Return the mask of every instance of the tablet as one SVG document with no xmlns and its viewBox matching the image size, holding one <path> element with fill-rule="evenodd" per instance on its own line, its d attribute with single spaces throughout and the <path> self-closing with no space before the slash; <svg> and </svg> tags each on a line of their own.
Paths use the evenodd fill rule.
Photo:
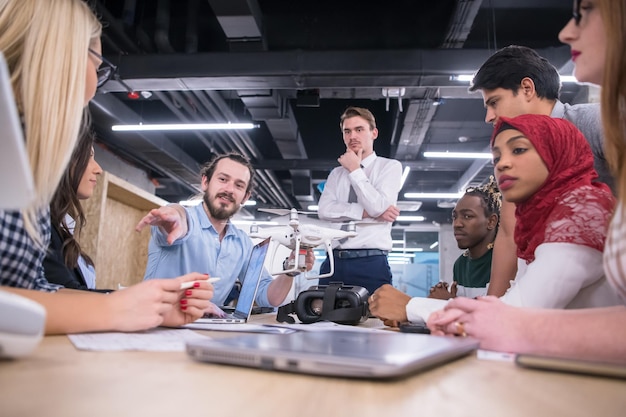
<svg viewBox="0 0 626 417">
<path fill-rule="evenodd" d="M 544 370 L 566 372 L 610 377 L 626 379 L 626 365 L 622 365 L 613 363 L 598 361 L 593 361 L 570 359 L 544 356 L 525 354 L 521 354 L 516 357 L 515 361 L 517 365 L 524 367 Z"/>
</svg>

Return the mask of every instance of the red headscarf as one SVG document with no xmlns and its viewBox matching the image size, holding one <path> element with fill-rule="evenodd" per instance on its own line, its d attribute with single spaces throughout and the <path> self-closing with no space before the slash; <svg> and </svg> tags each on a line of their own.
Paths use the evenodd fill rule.
<svg viewBox="0 0 626 417">
<path fill-rule="evenodd" d="M 532 115 L 528 114 L 512 118 L 500 117 L 491 139 L 491 147 L 498 133 L 507 129 L 519 130 L 533 145 L 549 171 L 547 179 L 537 192 L 525 201 L 516 204 L 516 223 L 514 238 L 517 248 L 517 256 L 529 262 L 533 262 L 535 249 L 542 243 L 553 242 L 562 242 L 579 244 L 603 251 L 609 220 L 615 205 L 615 200 L 608 185 L 595 181 L 598 177 L 594 167 L 594 159 L 590 146 L 580 131 L 568 121 L 543 115 Z"/>
</svg>

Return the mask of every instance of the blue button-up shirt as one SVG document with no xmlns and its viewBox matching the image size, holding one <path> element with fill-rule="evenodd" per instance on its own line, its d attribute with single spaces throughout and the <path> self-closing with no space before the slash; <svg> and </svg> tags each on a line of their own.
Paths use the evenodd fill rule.
<svg viewBox="0 0 626 417">
<path fill-rule="evenodd" d="M 171 245 L 167 244 L 166 236 L 156 225 L 151 228 L 151 237 L 148 250 L 148 261 L 144 280 L 156 278 L 172 278 L 192 272 L 207 273 L 211 276 L 221 278 L 219 282 L 213 283 L 215 290 L 212 302 L 218 305 L 222 305 L 231 291 L 236 280 L 244 281 L 245 270 L 254 244 L 247 234 L 229 222 L 226 229 L 226 233 L 221 242 L 218 234 L 201 205 L 186 208 L 188 225 L 188 233 L 183 237 L 177 240 Z M 270 306 L 267 296 L 267 290 L 272 278 L 265 268 L 257 292 L 256 301 L 259 306 Z"/>
</svg>

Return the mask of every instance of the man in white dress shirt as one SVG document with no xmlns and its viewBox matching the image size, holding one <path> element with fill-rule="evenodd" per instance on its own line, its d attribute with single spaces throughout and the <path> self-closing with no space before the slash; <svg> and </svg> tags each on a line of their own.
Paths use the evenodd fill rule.
<svg viewBox="0 0 626 417">
<path fill-rule="evenodd" d="M 328 178 L 319 202 L 318 214 L 321 219 L 335 222 L 358 221 L 357 236 L 336 243 L 333 252 L 335 265 L 333 277 L 319 280 L 321 285 L 331 282 L 342 282 L 347 285 L 356 285 L 366 288 L 370 294 L 384 284 L 391 284 L 392 276 L 386 254 L 392 249 L 391 226 L 399 214 L 399 209 L 395 206 L 401 186 L 402 167 L 399 161 L 377 156 L 373 148 L 374 141 L 378 136 L 375 118 L 369 110 L 356 107 L 350 107 L 341 115 L 340 126 L 347 151 L 337 159 L 341 166 L 334 168 Z M 330 272 L 330 266 L 328 256 L 320 268 L 320 274 Z"/>
</svg>

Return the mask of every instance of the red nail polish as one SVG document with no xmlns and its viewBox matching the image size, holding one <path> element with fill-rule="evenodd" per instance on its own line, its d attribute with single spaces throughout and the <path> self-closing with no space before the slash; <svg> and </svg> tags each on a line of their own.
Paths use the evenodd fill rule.
<svg viewBox="0 0 626 417">
<path fill-rule="evenodd" d="M 186 305 L 188 300 L 186 299 L 181 299 L 180 302 L 181 305 Z"/>
<path fill-rule="evenodd" d="M 192 295 L 192 290 L 186 290 L 185 293 L 186 296 L 188 296 Z"/>
<path fill-rule="evenodd" d="M 193 286 L 194 288 L 198 288 L 200 285 L 200 283 L 198 282 L 194 282 Z"/>
<path fill-rule="evenodd" d="M 187 306 L 184 306 L 184 305 L 179 308 L 184 311 L 185 310 L 187 309 Z"/>
</svg>

